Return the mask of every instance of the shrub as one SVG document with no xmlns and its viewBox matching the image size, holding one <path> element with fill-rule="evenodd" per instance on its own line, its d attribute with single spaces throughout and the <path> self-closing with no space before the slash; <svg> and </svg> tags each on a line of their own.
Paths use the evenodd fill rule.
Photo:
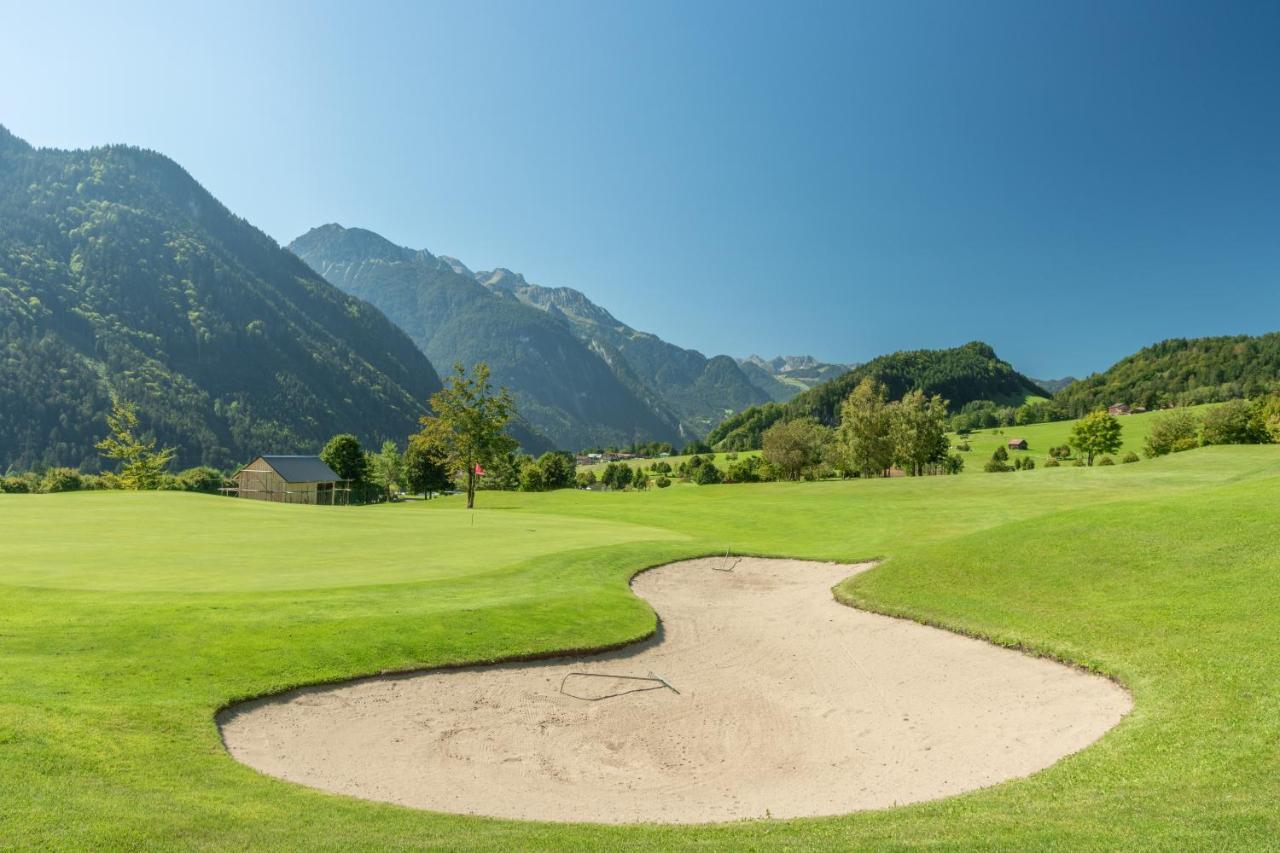
<svg viewBox="0 0 1280 853">
<path fill-rule="evenodd" d="M 1103 456 L 1096 462 L 1100 466 L 1111 466 L 1115 464 L 1114 460 L 1109 456 Z"/>
<path fill-rule="evenodd" d="M 80 474 L 76 469 L 68 468 L 51 468 L 45 474 L 40 483 L 40 491 L 46 493 L 68 492 L 82 490 L 82 479 Z"/>
<path fill-rule="evenodd" d="M 956 445 L 956 450 L 960 452 L 970 452 L 971 448 L 970 444 L 966 441 L 962 441 Z"/>
<path fill-rule="evenodd" d="M 1005 446 L 1001 445 L 996 448 L 991 459 L 1003 462 L 1007 461 L 1009 457 L 1008 452 Z"/>
<path fill-rule="evenodd" d="M 199 466 L 187 469 L 177 474 L 175 479 L 180 490 L 208 494 L 217 494 L 224 484 L 224 478 L 221 472 L 211 467 L 205 466 Z"/>
<path fill-rule="evenodd" d="M 748 483 L 761 481 L 765 474 L 763 460 L 759 457 L 747 457 L 747 458 L 735 461 L 727 467 L 724 477 L 724 481 L 730 483 Z"/>
<path fill-rule="evenodd" d="M 1134 452 L 1130 451 L 1123 457 L 1121 461 L 1126 464 L 1138 462 L 1140 457 Z"/>
<path fill-rule="evenodd" d="M 942 469 L 946 474 L 951 475 L 959 474 L 964 470 L 965 461 L 963 457 L 957 453 L 950 453 L 942 463 Z"/>
<path fill-rule="evenodd" d="M 1206 413 L 1202 422 L 1202 444 L 1207 445 L 1236 444 L 1248 444 L 1269 442 L 1270 436 L 1260 435 L 1251 406 L 1243 400 L 1236 399 L 1226 402 Z"/>
<path fill-rule="evenodd" d="M 1022 459 L 1023 463 L 1023 470 L 1033 470 L 1036 466 L 1035 460 L 1031 457 L 1026 457 Z"/>
<path fill-rule="evenodd" d="M 1086 463 L 1083 457 L 1078 457 L 1072 462 L 1072 467 L 1086 467 Z"/>
<path fill-rule="evenodd" d="M 1058 459 L 1051 456 L 1044 463 L 1044 467 L 1048 468 L 1051 467 L 1061 467 L 1061 463 Z"/>
<path fill-rule="evenodd" d="M 699 485 L 709 485 L 722 483 L 724 478 L 722 473 L 712 462 L 708 461 L 701 465 L 692 473 L 691 478 L 693 482 Z"/>
<path fill-rule="evenodd" d="M 593 485 L 597 482 L 597 477 L 594 471 L 590 470 L 577 471 L 575 478 L 576 484 L 579 488 L 587 488 Z"/>
<path fill-rule="evenodd" d="M 660 489 L 665 489 L 671 485 L 671 480 L 665 476 L 659 476 L 653 483 Z"/>
<path fill-rule="evenodd" d="M 1006 462 L 994 457 L 984 465 L 984 471 L 990 473 L 1008 472 L 1013 470 Z"/>
<path fill-rule="evenodd" d="M 11 494 L 24 494 L 34 491 L 31 484 L 28 479 L 21 476 L 8 476 L 0 479 L 0 492 Z"/>
<path fill-rule="evenodd" d="M 1175 411 L 1154 420 L 1144 444 L 1144 453 L 1150 458 L 1191 449 L 1197 446 L 1200 422 L 1196 416 L 1186 411 Z"/>
<path fill-rule="evenodd" d="M 93 475 L 95 474 L 81 474 L 81 490 L 107 490 L 120 488 L 119 479 L 112 474 Z"/>
</svg>

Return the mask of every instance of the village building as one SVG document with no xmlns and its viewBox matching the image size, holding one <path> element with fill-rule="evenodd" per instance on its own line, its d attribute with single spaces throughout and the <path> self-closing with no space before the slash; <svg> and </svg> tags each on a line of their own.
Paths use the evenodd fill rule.
<svg viewBox="0 0 1280 853">
<path fill-rule="evenodd" d="M 1128 415 L 1131 411 L 1131 405 L 1120 403 L 1122 404 L 1114 404 L 1108 407 L 1108 414 L 1115 416 L 1118 415 Z"/>
<path fill-rule="evenodd" d="M 288 503 L 320 505 L 347 505 L 349 496 L 349 484 L 343 480 L 324 462 L 317 456 L 287 455 L 263 455 L 257 457 L 234 475 L 235 486 L 226 490 L 236 497 Z"/>
</svg>

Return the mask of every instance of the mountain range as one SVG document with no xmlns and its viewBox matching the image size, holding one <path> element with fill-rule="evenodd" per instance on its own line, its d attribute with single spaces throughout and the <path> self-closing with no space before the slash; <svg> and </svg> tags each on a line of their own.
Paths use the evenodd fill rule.
<svg viewBox="0 0 1280 853">
<path fill-rule="evenodd" d="M 369 446 L 410 435 L 441 381 L 434 366 L 488 361 L 495 380 L 513 390 L 522 417 L 510 429 L 527 452 L 703 438 L 725 450 L 757 447 L 763 430 L 777 421 L 809 416 L 834 424 L 841 400 L 866 376 L 884 383 L 895 399 L 915 387 L 948 398 L 953 411 L 983 401 L 1010 407 L 1052 395 L 1059 412 L 1076 415 L 1116 402 L 1147 406 L 1212 402 L 1280 389 L 1280 334 L 1169 340 L 1145 348 L 1098 375 L 1040 382 L 1024 377 L 981 341 L 950 349 L 898 352 L 857 365 L 823 363 L 809 356 L 707 356 L 634 329 L 575 289 L 536 285 L 508 268 L 474 271 L 453 257 L 405 248 L 363 229 L 325 225 L 298 238 L 286 249 L 223 206 L 177 164 L 160 154 L 122 145 L 75 151 L 33 148 L 0 126 L 0 469 L 69 465 L 93 472 L 113 395 L 135 402 L 147 431 L 178 450 L 178 463 L 230 467 L 262 452 L 314 452 L 335 432 L 354 432 Z"/>
<path fill-rule="evenodd" d="M 100 462 L 93 443 L 103 436 L 112 394 L 133 400 L 146 427 L 164 444 L 178 447 L 178 464 L 235 465 L 257 453 L 313 451 L 336 431 L 352 431 L 371 444 L 410 433 L 440 381 L 428 358 L 377 309 L 336 289 L 266 235 L 231 213 L 179 166 L 160 154 L 121 145 L 78 151 L 36 149 L 0 127 L 0 469 L 69 464 L 96 471 Z"/>
<path fill-rule="evenodd" d="M 475 272 L 457 258 L 399 246 L 371 231 L 331 224 L 315 228 L 293 241 L 288 247 L 335 286 L 378 307 L 413 339 L 436 366 L 487 361 L 496 383 L 509 387 L 527 421 L 559 447 L 572 449 L 655 440 L 681 444 L 703 436 L 729 415 L 747 407 L 794 396 L 823 371 L 844 369 L 799 356 L 759 370 L 725 355 L 709 357 L 629 326 L 573 288 L 535 285 L 507 268 Z"/>
</svg>

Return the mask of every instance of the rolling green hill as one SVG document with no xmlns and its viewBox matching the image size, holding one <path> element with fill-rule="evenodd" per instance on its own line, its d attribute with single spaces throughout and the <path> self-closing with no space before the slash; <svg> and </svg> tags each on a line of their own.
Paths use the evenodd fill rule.
<svg viewBox="0 0 1280 853">
<path fill-rule="evenodd" d="M 1280 388 L 1280 332 L 1260 336 L 1235 336 L 1169 339 L 1145 348 L 1121 360 L 1106 371 L 1075 382 L 1058 392 L 1054 397 L 1069 413 L 1078 416 L 1091 410 L 1118 403 L 1143 406 L 1149 409 L 1168 404 L 1188 405 L 1254 396 Z"/>
<path fill-rule="evenodd" d="M 510 293 L 484 286 L 460 269 L 456 261 L 395 245 L 371 231 L 332 224 L 313 229 L 291 243 L 289 248 L 332 284 L 379 307 L 436 364 L 488 362 L 495 383 L 510 388 L 522 417 L 560 449 L 573 449 L 595 445 L 626 444 L 639 440 L 681 441 L 678 419 L 625 365 L 610 366 L 608 354 L 595 350 L 575 336 L 566 320 L 525 304 Z"/>
<path fill-rule="evenodd" d="M 997 357 L 993 349 L 985 343 L 972 342 L 952 349 L 905 351 L 879 357 L 803 393 L 784 404 L 773 403 L 747 409 L 724 422 L 708 436 L 707 441 L 719 450 L 757 449 L 764 430 L 778 421 L 810 416 L 830 425 L 838 423 L 840 403 L 863 379 L 869 377 L 886 385 L 891 399 L 897 399 L 910 390 L 918 388 L 930 395 L 939 394 L 948 400 L 953 412 L 972 401 L 987 400 L 1006 405 L 1020 405 L 1030 398 L 1048 396 L 1046 392 Z"/>
<path fill-rule="evenodd" d="M 84 151 L 36 150 L 0 127 L 0 469 L 64 464 L 97 471 L 96 440 L 105 434 L 104 416 L 114 392 L 135 402 L 143 422 L 164 443 L 178 447 L 178 464 L 232 465 L 257 453 L 314 451 L 335 432 L 354 432 L 370 444 L 388 438 L 404 440 L 440 382 L 429 361 L 374 307 L 341 293 L 261 232 L 232 214 L 173 161 L 153 152 L 118 145 Z"/>
</svg>

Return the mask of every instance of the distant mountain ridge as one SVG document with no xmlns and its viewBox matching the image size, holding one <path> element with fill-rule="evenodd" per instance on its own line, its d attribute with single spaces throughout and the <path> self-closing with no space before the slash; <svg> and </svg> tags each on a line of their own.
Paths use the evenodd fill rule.
<svg viewBox="0 0 1280 853">
<path fill-rule="evenodd" d="M 1068 376 L 1058 379 L 1033 379 L 1032 381 L 1042 388 L 1051 393 L 1056 393 L 1066 387 L 1078 381 L 1079 381 L 1075 376 Z"/>
<path fill-rule="evenodd" d="M 794 372 L 781 381 L 768 372 L 754 376 L 736 360 L 725 355 L 709 357 L 632 328 L 576 289 L 532 284 L 523 275 L 506 268 L 475 271 L 455 257 L 399 247 L 369 231 L 326 224 L 295 240 L 289 247 L 333 284 L 382 308 L 435 362 L 485 360 L 493 368 L 495 380 L 511 388 L 528 420 L 563 449 L 656 440 L 680 444 L 701 437 L 727 417 L 744 408 L 794 396 L 806 387 L 806 374 L 832 368 L 804 358 L 785 367 Z"/>
<path fill-rule="evenodd" d="M 744 410 L 721 424 L 708 436 L 707 441 L 718 449 L 741 450 L 758 448 L 763 432 L 775 423 L 805 417 L 813 417 L 829 425 L 838 424 L 840 404 L 864 378 L 871 378 L 886 385 L 891 399 L 898 399 L 910 390 L 919 389 L 930 395 L 939 394 L 948 400 L 952 411 L 957 411 L 970 402 L 988 400 L 1003 404 L 1019 405 L 1029 397 L 1048 397 L 1047 392 L 998 357 L 990 346 L 981 342 L 973 342 L 950 349 L 903 351 L 879 357 L 800 394 L 786 403 L 773 403 Z"/>
<path fill-rule="evenodd" d="M 78 151 L 35 149 L 0 127 L 0 469 L 64 464 L 97 471 L 100 460 L 93 444 L 106 433 L 104 418 L 113 393 L 135 402 L 144 426 L 164 444 L 178 447 L 178 464 L 228 467 L 264 452 L 315 452 L 334 432 L 351 431 L 370 444 L 408 436 L 441 381 L 424 355 L 376 309 L 338 291 L 260 231 L 232 214 L 178 165 L 160 154 L 121 145 Z"/>
<path fill-rule="evenodd" d="M 774 402 L 786 402 L 803 391 L 835 378 L 857 366 L 856 364 L 844 364 L 824 363 L 810 355 L 790 356 L 778 356 L 767 360 L 755 354 L 737 361 L 754 384 L 766 391 Z"/>
<path fill-rule="evenodd" d="M 511 389 L 522 417 L 555 446 L 565 449 L 653 440 L 680 442 L 682 437 L 678 419 L 665 404 L 623 365 L 610 364 L 611 353 L 598 350 L 577 338 L 566 319 L 525 303 L 508 287 L 484 284 L 458 260 L 398 246 L 371 231 L 332 224 L 315 228 L 293 241 L 288 247 L 335 286 L 380 308 L 430 359 L 440 364 L 488 362 L 494 382 Z"/>
<path fill-rule="evenodd" d="M 682 438 L 701 437 L 726 417 L 745 407 L 769 401 L 769 394 L 752 383 L 733 358 L 721 355 L 708 358 L 698 351 L 673 345 L 653 334 L 639 331 L 618 320 L 579 291 L 568 287 L 547 287 L 530 283 L 520 274 L 500 268 L 493 271 L 475 273 L 476 278 L 485 286 L 500 292 L 509 293 L 525 303 L 566 321 L 577 337 L 590 346 L 618 370 L 626 369 L 673 411 L 680 424 Z"/>
</svg>

